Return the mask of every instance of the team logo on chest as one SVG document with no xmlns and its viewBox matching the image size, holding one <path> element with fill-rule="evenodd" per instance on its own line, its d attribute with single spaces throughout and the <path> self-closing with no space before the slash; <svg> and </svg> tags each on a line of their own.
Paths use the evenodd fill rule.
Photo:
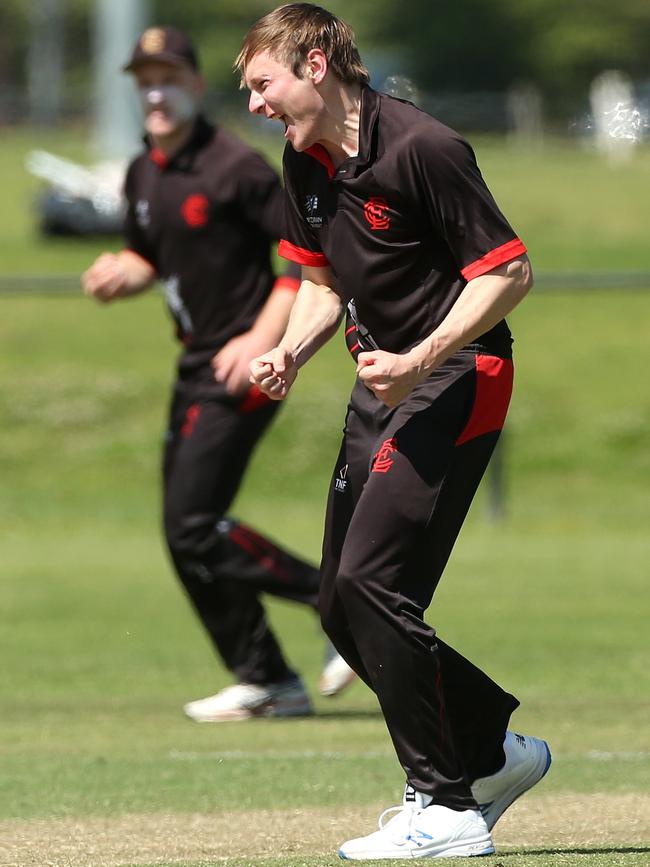
<svg viewBox="0 0 650 867">
<path fill-rule="evenodd" d="M 202 194 L 193 194 L 186 198 L 181 207 L 181 213 L 186 223 L 193 228 L 198 228 L 206 225 L 209 218 L 209 202 L 207 197 Z"/>
<path fill-rule="evenodd" d="M 323 222 L 322 217 L 318 214 L 319 202 L 318 196 L 314 194 L 308 194 L 305 198 L 306 219 L 311 228 L 320 228 Z"/>
<path fill-rule="evenodd" d="M 389 205 L 386 200 L 381 197 L 371 197 L 364 205 L 364 216 L 373 231 L 386 230 L 390 227 Z"/>
<path fill-rule="evenodd" d="M 136 220 L 139 227 L 144 228 L 148 227 L 150 224 L 150 214 L 148 201 L 141 199 L 137 201 L 135 208 Z"/>
</svg>

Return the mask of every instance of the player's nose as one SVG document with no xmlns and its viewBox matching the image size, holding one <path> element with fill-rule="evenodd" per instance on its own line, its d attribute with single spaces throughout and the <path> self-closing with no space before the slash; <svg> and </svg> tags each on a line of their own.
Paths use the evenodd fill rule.
<svg viewBox="0 0 650 867">
<path fill-rule="evenodd" d="M 251 91 L 249 102 L 249 112 L 255 114 L 260 114 L 265 105 L 265 102 L 261 94 Z"/>
</svg>

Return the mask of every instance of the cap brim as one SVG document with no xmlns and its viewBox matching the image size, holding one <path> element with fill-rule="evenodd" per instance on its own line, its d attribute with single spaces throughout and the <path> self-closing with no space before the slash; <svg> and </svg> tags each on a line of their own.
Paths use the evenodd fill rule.
<svg viewBox="0 0 650 867">
<path fill-rule="evenodd" d="M 198 70 L 190 60 L 171 54 L 160 52 L 162 53 L 153 54 L 133 59 L 126 65 L 122 67 L 122 72 L 131 72 L 140 67 L 149 63 L 162 63 L 181 68 L 186 67 L 194 71 Z"/>
</svg>

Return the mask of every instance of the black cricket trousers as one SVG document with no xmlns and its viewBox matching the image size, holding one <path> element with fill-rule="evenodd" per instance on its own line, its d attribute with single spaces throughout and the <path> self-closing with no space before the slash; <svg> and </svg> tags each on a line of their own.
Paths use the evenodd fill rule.
<svg viewBox="0 0 650 867">
<path fill-rule="evenodd" d="M 252 388 L 244 399 L 233 398 L 214 382 L 211 368 L 178 379 L 174 387 L 163 464 L 164 530 L 168 548 L 177 573 L 220 658 L 240 682 L 263 684 L 283 681 L 293 675 L 266 618 L 260 598 L 262 592 L 304 604 L 317 611 L 319 570 L 285 551 L 250 528 L 226 515 L 257 443 L 267 429 L 280 405 Z"/>
<path fill-rule="evenodd" d="M 346 417 L 343 441 L 329 493 L 323 549 L 320 607 L 323 626 L 337 650 L 376 694 L 406 779 L 417 791 L 434 796 L 434 802 L 456 809 L 476 808 L 469 786 L 474 779 L 496 771 L 504 761 L 502 746 L 509 718 L 519 702 L 443 641 L 423 619 L 502 428 L 512 389 L 513 361 L 489 355 L 472 346 L 455 354 L 393 410 L 388 409 L 358 380 L 354 388 Z"/>
</svg>

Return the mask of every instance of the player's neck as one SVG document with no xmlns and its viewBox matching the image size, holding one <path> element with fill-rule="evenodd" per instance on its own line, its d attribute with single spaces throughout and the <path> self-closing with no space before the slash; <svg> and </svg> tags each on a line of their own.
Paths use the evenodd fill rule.
<svg viewBox="0 0 650 867">
<path fill-rule="evenodd" d="M 359 150 L 359 137 L 361 102 L 361 88 L 358 84 L 348 85 L 341 82 L 336 82 L 336 86 L 332 88 L 325 98 L 327 112 L 323 126 L 323 132 L 319 141 L 328 151 L 335 165 L 339 164 L 349 157 L 357 155 Z"/>
<path fill-rule="evenodd" d="M 163 153 L 169 159 L 175 156 L 178 152 L 184 148 L 191 138 L 196 120 L 196 118 L 192 118 L 191 120 L 176 129 L 168 135 L 163 136 L 150 134 L 150 139 L 153 147 Z"/>
</svg>

